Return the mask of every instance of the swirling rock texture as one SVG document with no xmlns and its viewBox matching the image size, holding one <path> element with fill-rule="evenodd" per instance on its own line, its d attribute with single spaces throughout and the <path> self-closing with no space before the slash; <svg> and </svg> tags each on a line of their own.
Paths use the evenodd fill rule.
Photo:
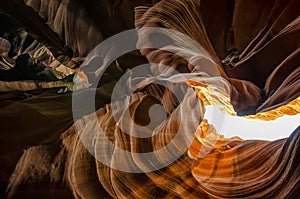
<svg viewBox="0 0 300 199">
<path fill-rule="evenodd" d="M 300 131 L 299 127 L 287 138 L 274 141 L 244 140 L 238 137 L 228 138 L 220 136 L 214 144 L 210 139 L 217 135 L 213 125 L 204 120 L 205 105 L 216 102 L 225 105 L 227 112 L 237 115 L 245 115 L 249 118 L 275 118 L 285 114 L 299 114 L 300 78 L 299 56 L 300 32 L 300 0 L 269 0 L 263 1 L 237 0 L 190 0 L 134 1 L 124 0 L 60 1 L 44 0 L 8 1 L 2 0 L 0 10 L 2 23 L 6 24 L 1 32 L 1 70 L 1 74 L 0 116 L 1 126 L 0 175 L 1 197 L 8 198 L 297 198 L 300 194 L 300 180 L 299 155 Z M 198 49 L 184 42 L 173 45 L 162 45 L 160 49 L 147 48 L 147 43 L 156 42 L 151 35 L 141 32 L 138 39 L 139 51 L 131 52 L 117 59 L 105 72 L 99 84 L 72 93 L 72 75 L 76 73 L 85 79 L 90 77 L 90 73 L 102 67 L 101 63 L 95 68 L 83 68 L 82 72 L 77 68 L 83 58 L 93 60 L 88 54 L 98 43 L 115 34 L 134 27 L 141 29 L 145 27 L 161 27 L 177 31 L 187 35 L 201 45 L 207 54 L 200 54 Z M 111 94 L 117 80 L 128 70 L 147 62 L 163 64 L 169 67 L 150 68 L 147 72 L 154 76 L 160 74 L 178 78 L 178 74 L 169 73 L 171 67 L 186 77 L 183 81 L 177 79 L 178 91 L 184 97 L 180 102 L 172 91 L 154 83 L 151 78 L 141 82 L 140 87 L 130 96 L 127 105 L 120 101 L 111 101 Z M 72 110 L 72 96 L 77 95 L 88 96 L 96 91 L 96 111 L 83 109 L 87 103 L 75 108 L 83 117 L 77 118 L 74 125 Z M 150 112 L 150 106 L 161 104 L 167 117 L 157 118 L 157 127 L 148 129 L 149 118 L 145 112 Z M 155 154 L 152 159 L 144 159 L 134 154 L 158 151 L 173 142 L 174 146 L 166 155 Z M 176 150 L 184 150 L 175 160 L 157 170 L 151 170 L 152 166 L 176 155 Z M 133 119 L 129 120 L 125 116 L 116 121 L 113 114 L 116 107 L 121 113 L 128 111 Z M 66 68 L 58 76 L 54 69 L 46 72 L 54 62 L 55 68 Z M 127 156 L 120 156 L 118 148 L 131 153 Z M 176 136 L 180 128 L 185 135 L 176 141 Z M 134 128 L 134 124 L 147 127 L 141 132 Z M 137 168 L 139 173 L 126 172 L 126 168 Z M 219 95 L 204 91 L 207 87 L 215 90 Z M 221 77 L 216 78 L 211 70 L 213 66 Z M 135 137 L 139 133 L 152 135 L 146 138 Z M 197 95 L 188 93 L 186 88 L 194 88 Z M 69 87 L 61 94 L 57 93 L 61 87 Z M 27 85 L 28 81 L 38 82 L 37 86 Z M 201 155 L 208 147 L 212 147 L 205 155 Z M 46 87 L 40 86 L 41 81 L 48 83 Z M 130 81 L 134 82 L 138 77 L 132 76 Z M 129 129 L 130 134 L 125 133 L 124 128 Z M 52 84 L 61 79 L 63 83 Z M 105 162 L 100 159 L 105 158 L 111 161 Z M 116 169 L 119 164 L 124 170 Z M 101 126 L 101 132 L 94 130 Z M 40 71 L 47 76 L 39 76 Z M 191 145 L 185 148 L 189 140 Z"/>
</svg>

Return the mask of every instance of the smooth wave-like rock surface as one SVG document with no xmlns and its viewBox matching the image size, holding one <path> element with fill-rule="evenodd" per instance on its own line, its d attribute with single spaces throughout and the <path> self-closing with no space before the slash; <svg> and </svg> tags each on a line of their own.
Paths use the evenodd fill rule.
<svg viewBox="0 0 300 199">
<path fill-rule="evenodd" d="M 0 12 L 12 18 L 15 28 L 25 27 L 35 40 L 42 43 L 60 61 L 60 56 L 85 58 L 87 64 L 96 58 L 87 54 L 102 41 L 117 33 L 136 27 L 138 31 L 138 47 L 141 52 L 132 52 L 112 63 L 104 74 L 99 84 L 83 90 L 58 94 L 59 89 L 53 88 L 51 81 L 50 89 L 20 81 L 0 84 L 4 88 L 10 88 L 16 83 L 15 90 L 2 90 L 0 97 L 0 185 L 1 197 L 10 198 L 236 198 L 299 198 L 300 182 L 299 154 L 300 132 L 299 127 L 292 132 L 288 138 L 273 141 L 253 140 L 244 140 L 238 137 L 229 138 L 223 137 L 204 118 L 205 106 L 212 102 L 222 105 L 225 111 L 239 115 L 251 115 L 247 118 L 277 117 L 283 113 L 296 114 L 299 109 L 299 101 L 292 101 L 300 97 L 299 43 L 300 2 L 296 0 L 272 0 L 262 1 L 238 0 L 190 0 L 134 1 L 124 0 L 117 1 L 103 0 L 82 1 L 22 0 L 2 1 Z M 113 89 L 121 76 L 147 62 L 157 63 L 149 67 L 143 66 L 148 76 L 132 73 L 123 85 L 131 95 L 112 100 Z M 5 33 L 1 31 L 1 69 L 13 65 L 18 56 L 11 56 L 14 43 L 4 38 Z M 179 32 L 196 41 L 197 46 L 180 38 L 180 34 L 167 34 L 156 37 L 142 30 L 147 27 L 159 27 Z M 90 69 L 88 64 L 80 71 L 75 72 L 89 79 L 95 71 L 105 68 L 105 63 L 98 63 Z M 79 107 L 73 104 L 77 96 L 94 97 L 96 112 L 91 109 L 89 102 L 83 100 Z M 148 48 L 160 40 L 160 49 Z M 173 86 L 166 88 L 160 82 L 170 82 Z M 134 93 L 129 92 L 132 85 L 138 85 Z M 200 87 L 207 88 L 212 92 L 202 93 Z M 153 125 L 151 122 L 151 113 L 156 117 Z M 14 27 L 5 26 L 5 30 L 11 31 Z M 74 110 L 79 116 L 73 120 Z M 155 112 L 151 112 L 151 106 L 156 107 Z M 58 84 L 63 89 L 68 85 Z M 146 157 L 140 154 L 153 154 Z"/>
</svg>

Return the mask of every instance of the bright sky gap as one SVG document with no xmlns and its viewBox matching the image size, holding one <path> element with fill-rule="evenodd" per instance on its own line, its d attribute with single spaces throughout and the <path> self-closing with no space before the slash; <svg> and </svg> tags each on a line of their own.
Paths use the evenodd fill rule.
<svg viewBox="0 0 300 199">
<path fill-rule="evenodd" d="M 226 114 L 222 112 L 215 106 L 209 105 L 211 106 L 206 106 L 206 110 L 204 118 L 206 118 L 210 124 L 213 124 L 219 134 L 221 134 L 228 138 L 232 137 L 237 136 L 245 140 L 267 140 L 271 141 L 283 138 L 289 137 L 292 132 L 300 125 L 300 114 L 292 116 L 287 116 L 289 115 L 284 116 L 272 121 L 266 121 L 255 119 L 255 120 L 243 118 L 238 116 L 233 116 Z"/>
</svg>

